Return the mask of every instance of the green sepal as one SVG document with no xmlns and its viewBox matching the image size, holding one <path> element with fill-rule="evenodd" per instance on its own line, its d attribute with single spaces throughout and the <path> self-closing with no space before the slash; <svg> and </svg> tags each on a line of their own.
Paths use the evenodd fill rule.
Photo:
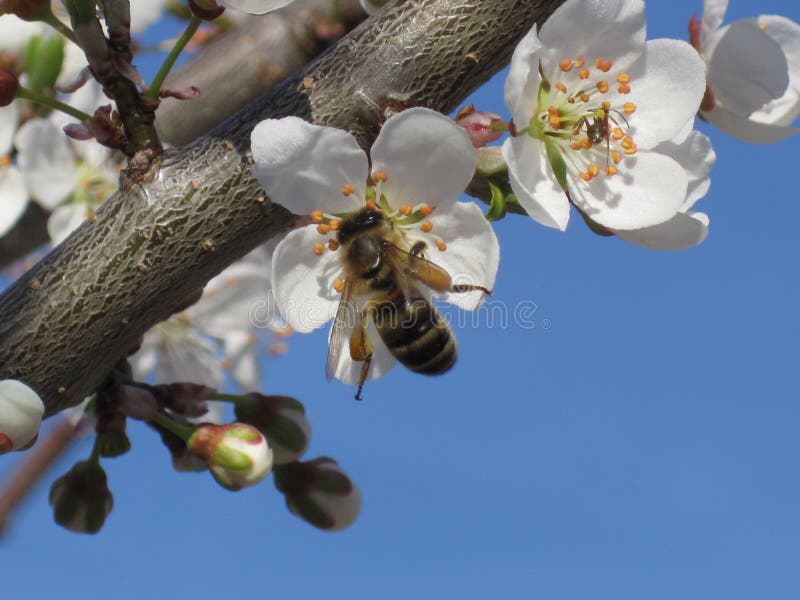
<svg viewBox="0 0 800 600">
<path fill-rule="evenodd" d="M 61 71 L 64 57 L 64 43 L 61 37 L 57 35 L 51 35 L 42 38 L 32 39 L 28 46 L 28 51 L 26 63 L 26 71 L 28 75 L 27 87 L 35 92 L 44 93 L 48 90 L 52 90 Z"/>
<path fill-rule="evenodd" d="M 505 217 L 507 211 L 506 204 L 506 198 L 503 192 L 495 183 L 490 180 L 489 185 L 491 192 L 491 197 L 489 205 L 489 208 L 485 214 L 486 220 L 491 222 L 499 220 Z"/>
</svg>

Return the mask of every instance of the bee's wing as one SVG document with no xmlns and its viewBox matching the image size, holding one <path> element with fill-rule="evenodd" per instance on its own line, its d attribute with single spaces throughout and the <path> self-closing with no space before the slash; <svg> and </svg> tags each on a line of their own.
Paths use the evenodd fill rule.
<svg viewBox="0 0 800 600">
<path fill-rule="evenodd" d="M 399 247 L 388 243 L 388 248 L 397 272 L 417 282 L 421 282 L 426 286 L 436 292 L 446 292 L 451 290 L 452 280 L 449 274 L 445 270 L 426 259 L 406 251 Z"/>
<path fill-rule="evenodd" d="M 353 323 L 354 318 L 356 315 L 356 307 L 352 300 L 352 285 L 350 281 L 346 280 L 345 285 L 332 326 L 329 341 L 329 346 L 326 364 L 326 377 L 328 381 L 332 380 L 335 374 L 341 353 L 344 347 L 349 348 L 348 334 L 352 329 L 349 325 Z"/>
</svg>

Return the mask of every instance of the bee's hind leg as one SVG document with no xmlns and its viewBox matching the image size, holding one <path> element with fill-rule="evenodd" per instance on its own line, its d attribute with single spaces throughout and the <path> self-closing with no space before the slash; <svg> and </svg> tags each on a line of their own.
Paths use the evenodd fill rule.
<svg viewBox="0 0 800 600">
<path fill-rule="evenodd" d="M 363 387 L 367 378 L 373 355 L 373 347 L 366 330 L 368 321 L 367 316 L 368 309 L 365 309 L 362 313 L 360 321 L 355 328 L 350 339 L 350 355 L 352 360 L 358 362 L 362 362 L 360 371 L 357 391 L 355 395 L 355 400 L 361 400 Z"/>
</svg>

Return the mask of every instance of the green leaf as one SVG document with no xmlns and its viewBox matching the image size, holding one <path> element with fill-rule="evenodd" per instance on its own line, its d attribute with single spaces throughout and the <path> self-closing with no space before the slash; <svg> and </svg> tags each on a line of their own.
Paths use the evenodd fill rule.
<svg viewBox="0 0 800 600">
<path fill-rule="evenodd" d="M 42 93 L 53 88 L 61 71 L 64 57 L 64 44 L 62 38 L 56 34 L 41 39 L 38 43 L 31 42 L 28 48 L 29 53 L 26 68 L 28 75 L 28 87 L 37 92 Z"/>
<path fill-rule="evenodd" d="M 490 222 L 499 220 L 505 217 L 507 209 L 506 208 L 506 197 L 502 190 L 493 182 L 489 180 L 489 185 L 491 192 L 491 198 L 489 208 L 484 217 Z"/>
</svg>

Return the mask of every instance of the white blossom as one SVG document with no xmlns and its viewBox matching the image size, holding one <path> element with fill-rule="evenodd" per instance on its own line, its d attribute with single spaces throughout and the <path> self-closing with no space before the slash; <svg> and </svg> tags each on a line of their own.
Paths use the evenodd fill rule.
<svg viewBox="0 0 800 600">
<path fill-rule="evenodd" d="M 13 450 L 23 448 L 33 440 L 38 433 L 44 411 L 44 405 L 41 399 L 35 391 L 21 381 L 8 379 L 0 381 L 0 454 Z"/>
<path fill-rule="evenodd" d="M 646 40 L 643 0 L 567 0 L 542 26 L 526 35 L 514 52 L 505 89 L 505 100 L 512 113 L 515 134 L 504 143 L 503 150 L 515 195 L 531 217 L 545 225 L 564 230 L 568 223 L 571 204 L 603 227 L 621 230 L 639 229 L 663 223 L 677 214 L 687 197 L 688 175 L 677 161 L 658 150 L 658 145 L 676 137 L 695 116 L 705 88 L 704 64 L 690 45 L 673 39 Z"/>
<path fill-rule="evenodd" d="M 692 43 L 703 56 L 708 67 L 708 91 L 699 115 L 726 133 L 743 140 L 755 143 L 777 142 L 799 132 L 792 125 L 800 113 L 800 25 L 783 16 L 765 15 L 737 21 L 721 27 L 728 4 L 727 0 L 705 0 L 702 23 L 694 19 L 690 24 Z"/>
<path fill-rule="evenodd" d="M 341 130 L 310 124 L 296 117 L 263 121 L 254 129 L 251 139 L 255 174 L 271 199 L 298 215 L 309 215 L 315 223 L 293 230 L 278 244 L 273 260 L 273 284 L 277 306 L 290 328 L 305 333 L 322 326 L 335 315 L 344 285 L 342 259 L 335 236 L 342 218 L 376 201 L 400 237 L 406 252 L 417 242 L 425 242 L 425 257 L 449 273 L 454 281 L 492 288 L 499 260 L 499 246 L 493 231 L 475 204 L 456 202 L 475 172 L 476 153 L 465 131 L 443 116 L 426 108 L 412 108 L 388 119 L 371 149 L 372 180 L 376 182 L 373 201 L 367 198 L 370 163 L 353 136 Z M 368 379 L 379 378 L 395 364 L 395 360 L 374 330 L 370 335 L 374 351 Z M 359 380 L 360 363 L 351 360 L 349 351 L 343 350 L 334 369 L 336 378 L 351 385 Z M 441 294 L 442 299 L 469 310 L 476 308 L 484 297 L 480 291 Z M 355 298 L 356 307 L 368 298 Z"/>
</svg>

